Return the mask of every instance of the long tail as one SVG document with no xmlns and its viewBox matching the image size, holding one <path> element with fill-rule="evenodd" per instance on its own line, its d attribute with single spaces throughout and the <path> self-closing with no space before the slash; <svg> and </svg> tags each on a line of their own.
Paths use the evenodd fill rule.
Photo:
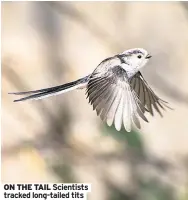
<svg viewBox="0 0 188 200">
<path fill-rule="evenodd" d="M 45 98 L 52 96 L 57 95 L 70 91 L 81 88 L 85 87 L 87 85 L 88 79 L 90 75 L 87 76 L 72 82 L 57 86 L 54 87 L 37 90 L 24 92 L 9 93 L 7 94 L 20 95 L 30 95 L 19 99 L 14 100 L 14 102 L 16 102 L 28 100 L 37 100 Z"/>
</svg>

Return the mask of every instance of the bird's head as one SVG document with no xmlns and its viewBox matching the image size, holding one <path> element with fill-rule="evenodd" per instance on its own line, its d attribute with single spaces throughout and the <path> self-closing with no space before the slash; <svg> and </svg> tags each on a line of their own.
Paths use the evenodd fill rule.
<svg viewBox="0 0 188 200">
<path fill-rule="evenodd" d="M 142 68 L 148 61 L 151 57 L 151 56 L 145 49 L 139 48 L 134 48 L 136 49 L 131 49 L 127 50 L 120 54 L 120 55 L 125 62 L 126 63 L 129 65 L 134 67 L 138 69 Z"/>
</svg>

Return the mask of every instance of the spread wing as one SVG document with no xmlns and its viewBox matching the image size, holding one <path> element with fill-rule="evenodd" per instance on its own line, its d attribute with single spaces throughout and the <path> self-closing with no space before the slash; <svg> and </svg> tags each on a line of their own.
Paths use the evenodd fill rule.
<svg viewBox="0 0 188 200">
<path fill-rule="evenodd" d="M 143 120 L 147 121 L 147 120 L 143 113 L 144 107 L 139 100 L 135 94 L 136 93 L 132 93 L 131 88 L 129 84 L 126 72 L 121 66 L 117 65 L 109 69 L 105 73 L 99 74 L 94 72 L 91 76 L 87 86 L 87 98 L 89 98 L 89 102 L 93 105 L 93 108 L 101 118 L 104 122 L 105 120 L 110 127 L 114 121 L 115 129 L 120 130 L 123 123 L 126 131 L 131 131 L 131 121 L 140 129 L 140 124 L 138 116 L 140 116 Z"/>
<path fill-rule="evenodd" d="M 131 78 L 130 83 L 131 86 L 134 91 L 136 92 L 137 96 L 142 104 L 143 106 L 147 107 L 147 109 L 153 117 L 154 113 L 153 107 L 162 117 L 161 109 L 165 110 L 165 107 L 171 109 L 167 104 L 169 103 L 165 101 L 158 97 L 149 86 L 145 80 L 140 72 L 139 72 Z"/>
</svg>

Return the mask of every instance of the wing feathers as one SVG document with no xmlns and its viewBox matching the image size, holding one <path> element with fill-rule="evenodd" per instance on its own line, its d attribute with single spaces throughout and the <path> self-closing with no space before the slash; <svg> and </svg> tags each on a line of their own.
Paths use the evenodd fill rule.
<svg viewBox="0 0 188 200">
<path fill-rule="evenodd" d="M 113 123 L 115 114 L 121 98 L 121 91 L 118 91 L 117 95 L 112 104 L 112 106 L 111 106 L 109 111 L 107 115 L 107 123 L 110 127 Z"/>
<path fill-rule="evenodd" d="M 123 112 L 124 110 L 123 115 L 123 123 L 126 131 L 130 132 L 131 128 L 131 123 L 130 114 L 131 116 L 130 107 L 129 98 L 128 94 L 125 94 L 124 103 L 124 108 Z"/>
<path fill-rule="evenodd" d="M 106 105 L 102 111 L 101 115 L 101 119 L 104 120 L 106 120 L 108 113 L 112 106 L 113 102 L 114 102 L 116 97 L 118 93 L 118 90 L 115 90 L 115 86 L 112 86 L 112 90 L 110 91 L 110 95 L 107 100 L 106 103 Z"/>
<path fill-rule="evenodd" d="M 141 117 L 144 121 L 149 122 L 143 113 L 147 110 L 141 102 L 137 96 L 136 91 L 132 90 L 127 79 L 125 70 L 120 70 L 118 74 L 118 68 L 115 69 L 117 70 L 113 70 L 114 75 L 110 74 L 104 74 L 107 76 L 101 77 L 94 77 L 89 81 L 88 86 L 86 92 L 89 98 L 89 102 L 93 105 L 93 108 L 103 121 L 105 120 L 110 127 L 114 123 L 116 130 L 120 131 L 123 123 L 125 128 L 129 133 L 131 130 L 131 121 L 139 128 L 141 127 L 138 117 Z M 143 87 L 137 87 L 137 92 L 141 93 L 143 91 Z M 135 87 L 139 82 L 140 81 L 135 79 Z M 121 71 L 121 76 L 119 75 Z M 143 98 L 144 100 L 144 95 Z"/>
<path fill-rule="evenodd" d="M 137 94 L 138 98 L 143 106 L 147 107 L 148 110 L 153 117 L 154 113 L 154 109 L 155 110 L 162 116 L 162 114 L 161 109 L 165 110 L 165 106 L 166 107 L 170 109 L 171 109 L 170 107 L 166 105 L 167 103 L 167 102 L 159 98 L 153 91 L 149 86 L 145 80 L 140 72 L 139 72 L 131 78 L 130 83 L 132 87 L 132 88 L 135 92 Z"/>
<path fill-rule="evenodd" d="M 100 88 L 100 86 L 96 89 L 92 91 L 92 89 L 90 95 L 89 93 L 90 97 L 89 102 L 91 102 L 92 105 L 94 101 L 98 98 L 100 98 L 101 94 L 102 96 L 105 91 L 106 91 L 108 83 L 104 83 Z"/>
<path fill-rule="evenodd" d="M 121 95 L 119 103 L 117 107 L 116 113 L 115 116 L 114 122 L 116 130 L 120 131 L 121 130 L 122 122 L 123 115 L 124 101 L 124 96 L 123 92 L 124 92 L 122 88 L 121 91 Z"/>
</svg>

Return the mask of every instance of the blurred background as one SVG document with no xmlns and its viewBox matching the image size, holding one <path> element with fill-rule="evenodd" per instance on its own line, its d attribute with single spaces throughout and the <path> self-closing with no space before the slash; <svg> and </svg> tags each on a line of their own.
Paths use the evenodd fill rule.
<svg viewBox="0 0 188 200">
<path fill-rule="evenodd" d="M 1 144 L 2 152 L 2 182 L 79 182 L 92 183 L 92 191 L 88 196 L 90 200 L 188 200 L 188 78 L 188 3 L 170 2 L 60 2 L 2 2 L 2 9 L 2 140 Z M 143 69 L 142 73 L 153 89 L 161 98 L 167 100 L 174 109 L 166 111 L 162 119 L 156 112 L 155 117 L 148 116 L 150 123 L 142 122 L 142 130 L 133 129 L 132 133 L 128 133 L 123 129 L 119 132 L 103 123 L 89 104 L 84 91 L 76 91 L 38 101 L 31 101 L 19 103 L 13 103 L 14 96 L 6 94 L 10 92 L 25 91 L 49 87 L 75 80 L 92 72 L 99 63 L 105 58 L 121 52 L 127 49 L 137 47 L 145 48 L 153 56 L 148 65 Z"/>
</svg>

